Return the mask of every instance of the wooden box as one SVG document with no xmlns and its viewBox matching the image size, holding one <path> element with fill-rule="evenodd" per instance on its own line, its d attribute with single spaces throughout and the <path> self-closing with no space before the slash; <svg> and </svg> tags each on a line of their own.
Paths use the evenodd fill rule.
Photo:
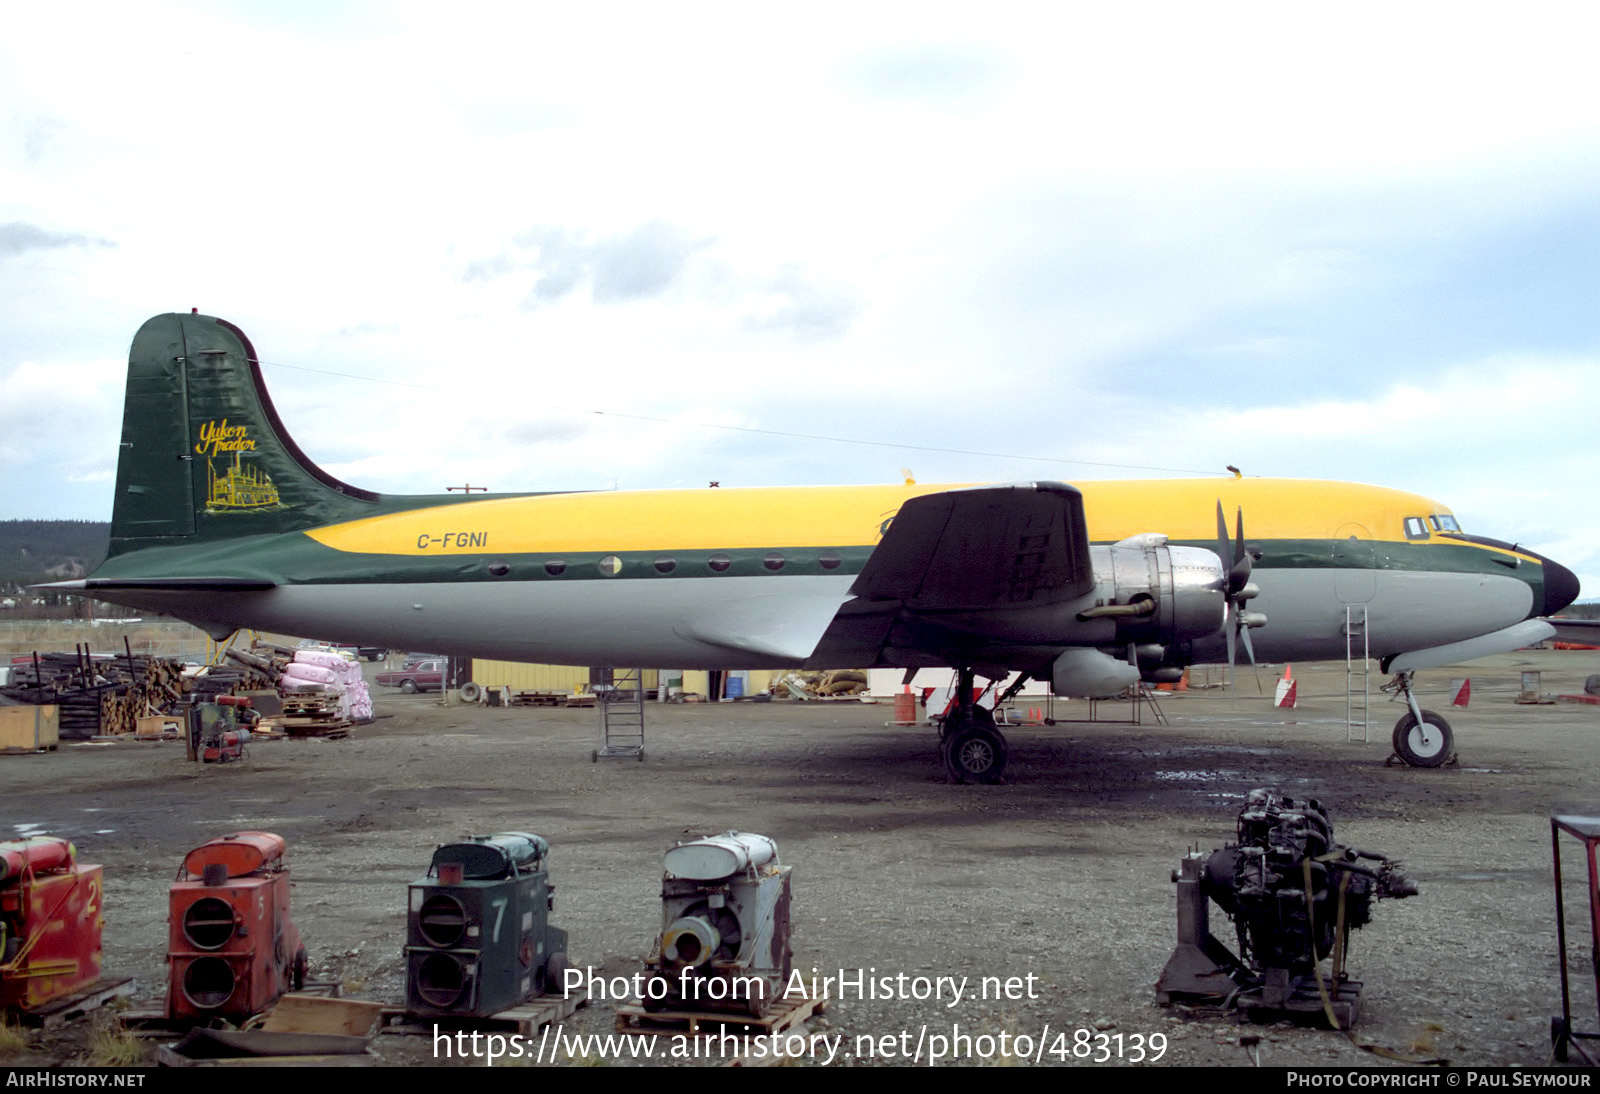
<svg viewBox="0 0 1600 1094">
<path fill-rule="evenodd" d="M 0 749 L 18 749 L 33 751 L 56 748 L 59 740 L 59 708 L 55 704 L 0 706 Z"/>
</svg>

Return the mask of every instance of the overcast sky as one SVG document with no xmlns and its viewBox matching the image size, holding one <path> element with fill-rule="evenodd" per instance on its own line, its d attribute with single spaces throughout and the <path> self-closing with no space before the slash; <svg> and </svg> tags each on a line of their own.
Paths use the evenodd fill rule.
<svg viewBox="0 0 1600 1094">
<path fill-rule="evenodd" d="M 1573 567 L 1600 596 L 1594 409 L 1600 406 L 1600 16 L 1590 4 L 971 4 L 630 4 L 143 3 L 9 6 L 0 52 L 0 517 L 109 519 L 128 341 L 149 315 L 194 307 L 237 323 L 254 340 L 280 411 L 303 448 L 340 478 L 385 492 L 432 492 L 467 482 L 503 491 L 897 482 L 904 466 L 922 483 L 1226 473 L 1356 480 L 1414 490 L 1452 506 L 1468 531 L 1523 542 Z"/>
</svg>

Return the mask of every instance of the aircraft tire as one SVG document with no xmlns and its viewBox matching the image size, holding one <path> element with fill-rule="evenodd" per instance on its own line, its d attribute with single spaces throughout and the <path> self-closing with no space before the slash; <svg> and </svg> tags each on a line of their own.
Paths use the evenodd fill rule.
<svg viewBox="0 0 1600 1094">
<path fill-rule="evenodd" d="M 991 727 L 975 724 L 953 730 L 946 739 L 941 750 L 945 765 L 952 778 L 959 783 L 993 784 L 1001 780 L 1008 758 L 1008 748 L 1004 737 Z"/>
<path fill-rule="evenodd" d="M 1427 768 L 1440 767 L 1453 756 L 1453 733 L 1448 722 L 1434 711 L 1422 710 L 1423 720 L 1433 732 L 1428 732 L 1420 728 L 1414 715 L 1408 712 L 1395 725 L 1392 741 L 1394 750 L 1408 766 Z"/>
<path fill-rule="evenodd" d="M 480 685 L 472 681 L 468 681 L 459 687 L 459 696 L 462 702 L 470 704 L 477 703 L 484 693 Z"/>
</svg>

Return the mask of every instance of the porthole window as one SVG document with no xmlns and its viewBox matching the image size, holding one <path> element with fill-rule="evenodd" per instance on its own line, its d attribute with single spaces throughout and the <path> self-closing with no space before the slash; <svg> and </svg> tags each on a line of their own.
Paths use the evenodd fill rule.
<svg viewBox="0 0 1600 1094">
<path fill-rule="evenodd" d="M 708 567 L 715 572 L 725 572 L 731 567 L 731 559 L 727 554 L 721 553 L 717 553 L 710 556 L 707 561 Z"/>
<path fill-rule="evenodd" d="M 676 560 L 669 556 L 661 556 L 656 559 L 654 563 L 654 567 L 658 573 L 666 574 L 672 572 L 676 567 Z"/>
<path fill-rule="evenodd" d="M 508 575 L 510 571 L 510 565 L 503 561 L 494 561 L 488 567 L 488 571 L 492 576 L 499 577 L 503 577 Z"/>
<path fill-rule="evenodd" d="M 545 561 L 544 568 L 547 573 L 552 576 L 556 576 L 562 574 L 565 570 L 567 566 L 566 560 L 558 558 Z"/>
<path fill-rule="evenodd" d="M 601 575 L 609 577 L 616 576 L 622 570 L 622 561 L 618 556 L 608 555 L 601 558 L 598 563 L 598 568 Z"/>
<path fill-rule="evenodd" d="M 819 557 L 819 562 L 822 568 L 829 570 L 837 569 L 842 563 L 842 558 L 838 552 L 834 551 L 824 551 Z"/>
<path fill-rule="evenodd" d="M 767 552 L 763 559 L 763 565 L 770 571 L 774 571 L 781 570 L 785 564 L 785 556 L 780 552 L 777 551 Z"/>
</svg>

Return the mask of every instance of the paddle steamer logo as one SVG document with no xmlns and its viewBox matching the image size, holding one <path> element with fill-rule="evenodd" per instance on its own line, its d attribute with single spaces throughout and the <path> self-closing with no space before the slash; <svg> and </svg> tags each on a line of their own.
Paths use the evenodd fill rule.
<svg viewBox="0 0 1600 1094">
<path fill-rule="evenodd" d="M 214 513 L 255 511 L 282 507 L 279 492 L 269 477 L 252 463 L 245 463 L 245 455 L 256 453 L 257 445 L 245 425 L 231 425 L 225 417 L 220 421 L 209 421 L 201 426 L 194 453 L 205 458 L 207 469 L 207 511 Z"/>
</svg>

